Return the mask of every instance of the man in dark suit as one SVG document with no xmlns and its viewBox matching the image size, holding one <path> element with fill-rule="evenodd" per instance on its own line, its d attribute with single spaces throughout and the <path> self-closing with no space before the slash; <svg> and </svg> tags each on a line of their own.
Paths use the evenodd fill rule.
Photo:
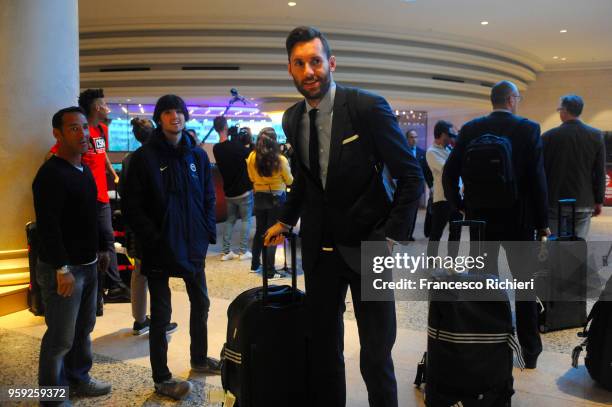
<svg viewBox="0 0 612 407">
<path fill-rule="evenodd" d="M 549 223 L 554 233 L 558 235 L 558 199 L 571 198 L 576 199 L 576 236 L 586 239 L 589 233 L 591 216 L 597 216 L 601 213 L 605 194 L 605 147 L 603 137 L 600 130 L 584 124 L 579 118 L 582 113 L 584 103 L 581 96 L 570 94 L 562 97 L 560 105 L 557 110 L 563 123 L 559 126 L 548 131 L 542 135 L 544 154 L 544 164 L 548 185 L 548 209 Z"/>
<path fill-rule="evenodd" d="M 343 351 L 343 317 L 347 290 L 350 286 L 358 326 L 361 348 L 361 371 L 367 387 L 371 406 L 398 406 L 397 387 L 391 354 L 396 334 L 395 304 L 391 301 L 361 301 L 360 247 L 361 241 L 399 241 L 406 240 L 413 210 L 422 191 L 422 172 L 417 161 L 408 151 L 408 145 L 388 104 L 383 98 L 359 89 L 336 85 L 331 77 L 337 63 L 325 38 L 316 28 L 298 27 L 289 34 L 286 43 L 289 60 L 288 69 L 298 90 L 305 98 L 287 110 L 283 118 L 283 127 L 288 140 L 295 149 L 294 162 L 296 177 L 279 222 L 266 232 L 266 245 L 280 243 L 282 232 L 287 232 L 301 217 L 302 261 L 305 276 L 308 313 L 310 317 L 312 378 L 311 406 L 343 406 L 347 403 Z M 381 176 L 383 163 L 398 183 L 392 202 L 385 191 Z"/>
<path fill-rule="evenodd" d="M 502 81 L 493 86 L 490 94 L 494 111 L 489 115 L 472 120 L 462 127 L 456 144 L 445 165 L 443 173 L 443 183 L 446 199 L 454 206 L 465 210 L 467 220 L 486 220 L 485 236 L 488 242 L 484 246 L 487 254 L 488 272 L 497 273 L 497 260 L 501 241 L 532 241 L 536 230 L 539 238 L 549 235 L 547 212 L 547 191 L 543 163 L 542 147 L 539 124 L 515 115 L 521 98 L 517 86 L 510 81 Z M 500 202 L 500 209 L 490 205 L 486 208 L 468 204 L 464 206 L 459 191 L 459 178 L 462 173 L 463 158 L 467 147 L 472 141 L 485 134 L 491 134 L 510 140 L 512 155 L 511 159 L 517 191 L 517 199 L 513 202 Z M 516 318 L 518 338 L 522 348 L 527 368 L 535 368 L 542 346 L 538 328 L 538 309 L 535 301 L 516 301 Z M 524 253 L 517 252 L 517 246 L 504 244 L 510 269 L 514 277 L 520 280 L 527 280 L 531 278 L 529 269 L 520 265 Z M 475 192 L 464 177 L 465 187 L 465 201 L 469 203 Z M 471 240 L 478 238 L 474 232 Z"/>
<path fill-rule="evenodd" d="M 408 142 L 410 154 L 417 159 L 418 162 L 421 167 L 427 186 L 431 190 L 433 186 L 433 176 L 426 160 L 426 151 L 417 146 L 418 139 L 418 135 L 415 129 L 409 129 L 406 133 L 406 138 Z M 413 241 L 415 240 L 413 236 L 418 210 L 418 205 L 414 210 L 413 222 L 409 231 L 409 241 Z"/>
</svg>

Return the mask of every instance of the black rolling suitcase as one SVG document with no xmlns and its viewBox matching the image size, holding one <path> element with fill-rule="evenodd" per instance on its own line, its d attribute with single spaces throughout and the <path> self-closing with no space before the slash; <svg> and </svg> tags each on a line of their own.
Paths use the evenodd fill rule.
<svg viewBox="0 0 612 407">
<path fill-rule="evenodd" d="M 539 330 L 543 333 L 558 330 L 581 327 L 586 323 L 587 317 L 586 311 L 587 251 L 586 242 L 575 235 L 575 199 L 565 199 L 559 200 L 558 213 L 558 236 L 552 236 L 543 272 L 536 273 L 536 288 L 541 306 L 539 317 Z M 562 230 L 562 208 L 568 206 L 572 208 L 570 234 Z"/>
<path fill-rule="evenodd" d="M 291 253 L 292 286 L 283 286 L 268 285 L 267 276 L 263 271 L 263 286 L 248 290 L 240 294 L 229 306 L 227 336 L 222 353 L 222 384 L 225 391 L 230 392 L 236 397 L 236 407 L 307 407 L 307 362 L 306 321 L 304 303 L 304 293 L 297 289 L 296 256 L 296 236 L 289 236 Z M 267 269 L 265 251 L 263 270 Z"/>
<path fill-rule="evenodd" d="M 577 369 L 579 356 L 582 350 L 586 349 L 586 355 L 584 361 L 590 376 L 600 385 L 609 391 L 612 391 L 612 279 L 609 279 L 599 299 L 594 305 L 590 312 L 582 332 L 578 336 L 585 338 L 582 344 L 573 349 L 572 356 L 572 366 Z"/>
<path fill-rule="evenodd" d="M 26 225 L 26 234 L 28 249 L 28 253 L 30 276 L 30 283 L 27 298 L 29 309 L 34 315 L 40 316 L 44 315 L 44 306 L 39 286 L 36 277 L 36 268 L 38 260 L 39 244 L 37 233 L 36 222 L 28 222 Z"/>
<path fill-rule="evenodd" d="M 524 367 L 519 345 L 514 333 L 511 310 L 507 295 L 504 290 L 489 291 L 492 301 L 473 301 L 481 295 L 477 290 L 436 290 L 430 292 L 428 322 L 428 338 L 427 351 L 418 367 L 414 384 L 418 387 L 425 381 L 425 406 L 430 407 L 449 407 L 453 406 L 474 407 L 509 407 L 514 393 L 512 372 L 513 366 L 513 355 L 516 351 L 518 366 Z M 431 277 L 440 282 L 480 282 L 484 284 L 486 279 L 495 277 L 483 273 L 439 275 Z M 464 225 L 478 228 L 480 239 L 484 236 L 484 221 L 456 221 L 453 226 Z"/>
</svg>

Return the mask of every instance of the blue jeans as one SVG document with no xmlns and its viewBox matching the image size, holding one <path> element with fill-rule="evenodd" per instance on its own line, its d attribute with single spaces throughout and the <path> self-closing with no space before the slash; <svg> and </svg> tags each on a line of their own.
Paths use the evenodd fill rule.
<svg viewBox="0 0 612 407">
<path fill-rule="evenodd" d="M 96 321 L 96 309 L 97 279 L 96 264 L 84 266 L 69 266 L 69 270 L 74 275 L 75 285 L 71 297 L 62 297 L 57 292 L 56 268 L 39 260 L 37 266 L 37 280 L 41 288 L 41 292 L 45 308 L 45 319 L 47 330 L 42 339 L 39 362 L 39 386 L 65 386 L 82 382 L 86 383 L 90 381 L 89 372 L 92 366 L 93 358 L 90 336 Z"/>
<path fill-rule="evenodd" d="M 240 240 L 239 253 L 245 253 L 248 249 L 248 240 L 253 208 L 253 193 L 249 192 L 247 196 L 240 198 L 226 198 L 227 208 L 227 219 L 225 225 L 223 236 L 223 253 L 229 253 L 231 249 L 231 239 L 234 226 L 238 217 L 241 219 Z"/>
<path fill-rule="evenodd" d="M 590 229 L 591 218 L 592 216 L 592 211 L 577 210 L 575 217 L 575 233 L 577 237 L 587 240 Z M 559 234 L 558 225 L 559 221 L 558 216 L 558 208 L 549 208 L 548 212 L 549 226 L 552 234 L 557 235 Z M 571 233 L 571 208 L 564 208 L 562 211 L 561 226 L 563 233 L 567 234 Z"/>
</svg>

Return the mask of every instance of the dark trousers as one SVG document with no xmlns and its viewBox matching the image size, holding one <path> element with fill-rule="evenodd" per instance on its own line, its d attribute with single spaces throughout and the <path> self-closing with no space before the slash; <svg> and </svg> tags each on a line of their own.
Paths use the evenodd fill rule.
<svg viewBox="0 0 612 407">
<path fill-rule="evenodd" d="M 54 267 L 39 260 L 37 264 L 37 280 L 41 288 L 41 293 L 45 308 L 45 320 L 47 328 L 42 340 L 39 361 L 39 386 L 66 386 L 70 383 L 74 384 L 82 382 L 88 383 L 90 379 L 89 374 L 93 361 L 90 334 L 93 330 L 96 320 L 96 293 L 97 289 L 96 264 L 85 266 L 68 266 L 75 280 L 73 294 L 68 297 L 62 297 L 57 292 L 57 284 L 56 271 Z"/>
<path fill-rule="evenodd" d="M 415 229 L 416 221 L 418 213 L 419 205 L 418 200 L 410 209 L 412 218 L 412 222 L 411 222 L 408 236 L 411 240 L 412 239 L 414 238 L 413 234 Z"/>
<path fill-rule="evenodd" d="M 152 277 L 148 276 L 148 283 L 150 295 L 151 323 L 149 336 L 150 356 L 154 382 L 158 383 L 170 379 L 172 375 L 167 366 L 167 357 L 168 343 L 166 335 L 166 327 L 170 323 L 172 310 L 171 305 L 171 294 L 168 277 Z M 207 356 L 207 322 L 210 304 L 203 265 L 200 271 L 192 275 L 183 277 L 186 287 L 190 302 L 190 334 L 191 342 L 190 349 L 191 363 L 203 364 Z"/>
<path fill-rule="evenodd" d="M 427 204 L 425 217 L 424 222 L 424 235 L 427 239 L 430 235 L 431 231 L 432 213 L 433 198 L 433 194 L 431 191 L 429 197 Z"/>
<path fill-rule="evenodd" d="M 255 192 L 255 198 L 254 211 L 256 219 L 256 227 L 252 245 L 252 260 L 251 269 L 256 270 L 262 263 L 263 237 L 268 228 L 276 223 L 281 213 L 282 203 L 285 199 L 285 195 L 279 195 L 277 203 L 272 202 L 273 197 L 271 193 L 267 193 Z M 269 246 L 266 251 L 268 270 L 265 270 L 270 277 L 275 273 L 274 263 L 276 250 L 276 246 Z"/>
<path fill-rule="evenodd" d="M 109 203 L 104 203 L 97 201 L 97 208 L 98 224 L 100 244 L 100 251 L 105 252 L 108 257 L 108 263 L 101 272 L 99 276 L 98 287 L 101 292 L 108 284 L 108 288 L 124 285 L 118 270 L 117 257 L 114 244 L 115 242 L 112 221 L 111 207 Z"/>
<path fill-rule="evenodd" d="M 322 252 L 313 270 L 305 274 L 307 308 L 309 317 L 311 343 L 310 359 L 312 376 L 309 381 L 312 385 L 310 405 L 336 407 L 346 405 L 345 367 L 343 354 L 344 346 L 344 329 L 343 316 L 345 309 L 345 298 L 349 286 L 351 291 L 361 347 L 360 356 L 361 373 L 367 388 L 370 407 L 397 407 L 398 403 L 396 381 L 391 353 L 396 337 L 396 318 L 394 302 L 369 302 L 361 301 L 361 277 L 349 268 L 336 249 L 333 252 Z"/>
<path fill-rule="evenodd" d="M 434 256 L 438 255 L 439 242 L 447 224 L 449 225 L 449 238 L 448 255 L 453 257 L 457 256 L 459 248 L 459 242 L 461 238 L 461 228 L 452 228 L 450 222 L 455 221 L 462 220 L 463 218 L 462 214 L 457 210 L 453 209 L 447 201 L 439 201 L 432 204 L 432 214 L 430 236 L 427 251 L 427 256 Z"/>
<path fill-rule="evenodd" d="M 484 244 L 479 251 L 487 253 L 486 272 L 493 275 L 499 275 L 498 265 L 499 249 L 503 246 L 505 251 L 509 267 L 513 277 L 520 281 L 528 281 L 533 277 L 531 267 L 527 267 L 525 252 L 515 244 L 507 244 L 503 242 L 533 241 L 533 230 L 523 227 L 521 220 L 509 213 L 503 213 L 499 210 L 467 210 L 466 218 L 472 220 L 484 220 L 486 223 Z M 516 321 L 517 335 L 525 358 L 535 358 L 542 352 L 542 344 L 539 331 L 538 320 L 538 306 L 534 296 L 533 301 L 515 301 L 516 311 Z M 478 231 L 473 227 L 470 231 L 470 241 L 479 240 Z M 472 255 L 478 255 L 473 251 L 471 247 Z"/>
</svg>

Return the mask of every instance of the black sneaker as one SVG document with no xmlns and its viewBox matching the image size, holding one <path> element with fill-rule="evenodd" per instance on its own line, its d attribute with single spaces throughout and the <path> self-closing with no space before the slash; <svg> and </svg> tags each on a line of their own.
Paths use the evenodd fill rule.
<svg viewBox="0 0 612 407">
<path fill-rule="evenodd" d="M 166 334 L 170 334 L 174 332 L 178 329 L 178 324 L 174 322 L 171 322 L 167 325 L 166 330 Z"/>
<path fill-rule="evenodd" d="M 131 293 L 129 288 L 124 286 L 125 287 L 119 287 L 113 288 L 108 290 L 108 292 L 104 298 L 106 303 L 131 303 Z"/>
<path fill-rule="evenodd" d="M 150 320 L 149 316 L 146 316 L 144 321 L 141 323 L 135 321 L 133 325 L 133 335 L 138 336 L 142 335 L 150 331 Z"/>
<path fill-rule="evenodd" d="M 146 316 L 145 321 L 141 323 L 135 321 L 133 327 L 133 335 L 138 336 L 142 335 L 150 331 L 150 327 L 151 321 L 149 316 Z M 178 324 L 174 322 L 170 322 L 166 328 L 166 334 L 170 334 L 174 332 L 178 329 Z"/>
<path fill-rule="evenodd" d="M 221 362 L 218 360 L 213 358 L 207 357 L 203 364 L 191 362 L 191 370 L 198 373 L 203 373 L 207 374 L 220 375 L 221 373 Z"/>
<path fill-rule="evenodd" d="M 192 385 L 189 381 L 185 381 L 171 378 L 171 379 L 158 383 L 154 384 L 156 393 L 167 396 L 176 400 L 181 400 L 188 396 L 192 390 Z"/>
</svg>

